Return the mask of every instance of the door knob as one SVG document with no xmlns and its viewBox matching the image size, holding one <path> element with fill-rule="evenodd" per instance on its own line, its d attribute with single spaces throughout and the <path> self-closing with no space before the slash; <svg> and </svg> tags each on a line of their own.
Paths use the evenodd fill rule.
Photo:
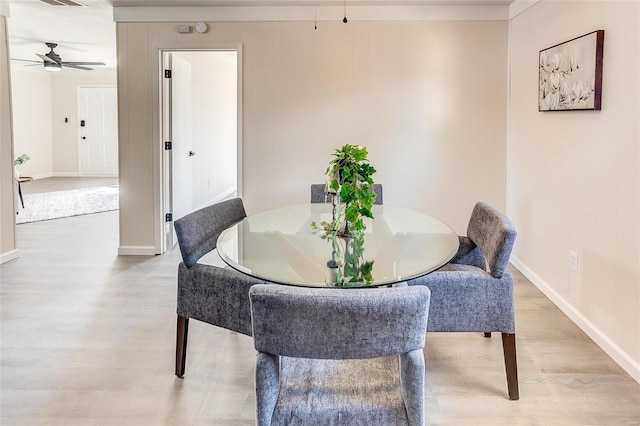
<svg viewBox="0 0 640 426">
<path fill-rule="evenodd" d="M 189 151 L 189 156 L 191 157 L 196 155 L 197 154 L 193 151 Z"/>
<path fill-rule="evenodd" d="M 83 140 L 87 138 L 84 136 L 82 136 L 81 139 L 83 139 Z"/>
</svg>

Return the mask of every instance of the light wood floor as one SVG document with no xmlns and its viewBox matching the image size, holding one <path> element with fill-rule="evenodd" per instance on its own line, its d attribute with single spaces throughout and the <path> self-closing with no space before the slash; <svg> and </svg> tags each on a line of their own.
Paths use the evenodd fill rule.
<svg viewBox="0 0 640 426">
<path fill-rule="evenodd" d="M 250 425 L 254 423 L 254 397 L 253 378 L 255 355 L 251 338 L 192 320 L 185 379 L 174 377 L 176 274 L 180 256 L 176 247 L 162 256 L 118 257 L 117 211 L 17 226 L 20 257 L 0 267 L 1 349 L 0 425 Z M 481 334 L 429 333 L 425 350 L 427 371 L 426 416 L 429 425 L 640 425 L 640 385 L 633 380 L 516 270 L 511 270 L 516 280 L 517 340 L 521 400 L 508 401 L 500 338 L 484 339 Z"/>
</svg>

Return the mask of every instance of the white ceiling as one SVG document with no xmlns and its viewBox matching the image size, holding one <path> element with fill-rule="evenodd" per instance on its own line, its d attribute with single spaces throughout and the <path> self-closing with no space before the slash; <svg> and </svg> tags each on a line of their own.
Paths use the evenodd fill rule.
<svg viewBox="0 0 640 426">
<path fill-rule="evenodd" d="M 9 0 L 9 9 L 8 28 L 11 58 L 41 61 L 35 53 L 44 54 L 50 52 L 44 42 L 53 42 L 59 44 L 55 51 L 61 56 L 63 61 L 79 61 L 105 62 L 107 66 L 96 66 L 92 72 L 99 72 L 99 70 L 114 70 L 116 66 L 116 36 L 112 5 L 103 0 L 81 0 L 88 7 L 52 6 L 37 0 Z M 12 61 L 11 66 L 27 70 L 45 72 L 42 66 L 26 66 L 20 62 Z M 87 73 L 87 71 L 64 68 L 62 72 L 69 73 Z"/>
<path fill-rule="evenodd" d="M 96 66 L 94 73 L 102 71 L 114 72 L 116 65 L 116 33 L 113 18 L 113 7 L 123 8 L 157 7 L 207 7 L 212 8 L 288 7 L 341 7 L 345 0 L 75 0 L 86 7 L 68 6 L 53 6 L 38 0 L 4 0 L 9 6 L 8 28 L 11 58 L 40 60 L 35 53 L 45 54 L 49 51 L 44 42 L 53 42 L 58 44 L 56 51 L 64 61 L 97 61 L 105 62 L 107 66 Z M 515 0 L 347 0 L 348 6 L 473 6 L 506 7 Z M 12 61 L 12 66 L 36 72 L 45 72 L 42 66 L 26 67 L 22 62 Z M 86 73 L 86 71 L 63 68 L 64 73 Z"/>
</svg>

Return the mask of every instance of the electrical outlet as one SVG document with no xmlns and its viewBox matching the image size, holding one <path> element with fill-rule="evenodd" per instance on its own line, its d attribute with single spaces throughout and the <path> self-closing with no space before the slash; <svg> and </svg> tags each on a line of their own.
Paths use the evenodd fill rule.
<svg viewBox="0 0 640 426">
<path fill-rule="evenodd" d="M 190 33 L 191 31 L 191 27 L 188 25 L 177 25 L 176 28 L 176 32 L 179 33 Z"/>
<path fill-rule="evenodd" d="M 575 252 L 571 251 L 569 251 L 569 269 L 574 272 L 578 273 L 578 256 Z"/>
</svg>

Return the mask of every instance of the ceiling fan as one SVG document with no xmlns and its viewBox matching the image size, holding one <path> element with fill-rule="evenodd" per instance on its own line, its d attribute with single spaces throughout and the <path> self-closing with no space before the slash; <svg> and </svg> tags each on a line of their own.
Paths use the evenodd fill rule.
<svg viewBox="0 0 640 426">
<path fill-rule="evenodd" d="M 55 43 L 47 42 L 46 44 L 50 49 L 50 51 L 44 55 L 40 54 L 35 54 L 42 59 L 42 62 L 38 61 L 18 59 L 13 59 L 15 60 L 25 62 L 29 62 L 40 65 L 40 64 L 44 65 L 45 70 L 50 71 L 60 71 L 64 67 L 65 67 L 83 70 L 93 70 L 85 65 L 107 65 L 103 62 L 68 62 L 62 61 L 62 58 L 53 49 L 58 45 Z"/>
</svg>

